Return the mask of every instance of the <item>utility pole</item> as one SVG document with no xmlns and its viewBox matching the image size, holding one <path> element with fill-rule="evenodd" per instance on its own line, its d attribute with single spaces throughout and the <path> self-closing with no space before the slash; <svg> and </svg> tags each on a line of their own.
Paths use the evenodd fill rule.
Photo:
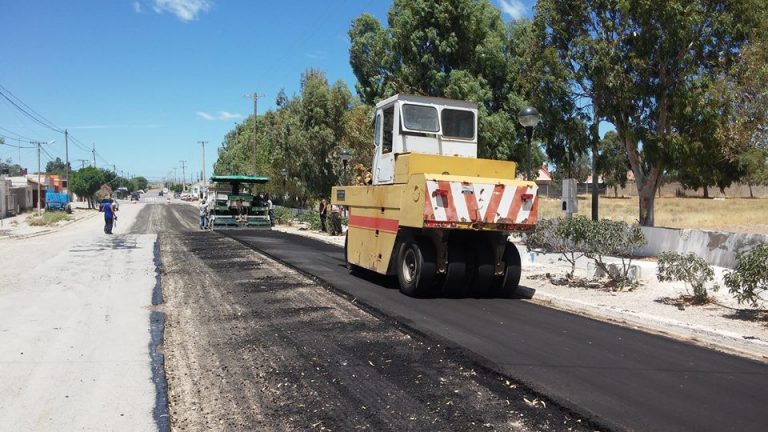
<svg viewBox="0 0 768 432">
<path fill-rule="evenodd" d="M 117 165 L 113 164 L 113 171 L 116 175 L 117 173 L 116 166 Z"/>
<path fill-rule="evenodd" d="M 93 143 L 92 152 L 93 167 L 96 167 L 96 158 L 95 143 Z"/>
<path fill-rule="evenodd" d="M 181 163 L 182 173 L 182 191 L 184 191 L 186 190 L 185 185 L 186 181 L 185 174 L 186 161 L 185 160 L 181 160 L 180 163 Z"/>
<path fill-rule="evenodd" d="M 69 186 L 70 166 L 68 156 L 68 131 L 66 128 L 64 132 L 65 140 L 65 157 L 66 173 L 66 177 L 67 193 L 69 201 L 71 201 L 71 196 Z"/>
<path fill-rule="evenodd" d="M 85 163 L 89 160 L 85 159 L 78 159 L 79 162 L 81 162 L 81 168 L 82 170 L 85 166 Z"/>
<path fill-rule="evenodd" d="M 245 97 L 251 98 L 253 100 L 254 112 L 253 137 L 252 141 L 253 165 L 253 175 L 257 175 L 257 161 L 256 157 L 257 127 L 257 102 L 259 97 L 263 97 L 265 95 L 259 95 L 255 92 L 250 94 L 246 94 Z"/>
<path fill-rule="evenodd" d="M 41 179 L 41 175 L 40 170 L 41 172 L 40 162 L 41 142 L 36 142 L 37 148 L 37 171 L 38 175 L 37 188 L 37 213 L 39 217 L 41 213 L 41 185 L 40 187 Z"/>
<path fill-rule="evenodd" d="M 202 148 L 202 178 L 201 180 L 204 186 L 206 183 L 206 175 L 205 168 L 206 170 L 205 161 L 205 145 L 208 141 L 197 141 L 201 144 Z"/>
</svg>

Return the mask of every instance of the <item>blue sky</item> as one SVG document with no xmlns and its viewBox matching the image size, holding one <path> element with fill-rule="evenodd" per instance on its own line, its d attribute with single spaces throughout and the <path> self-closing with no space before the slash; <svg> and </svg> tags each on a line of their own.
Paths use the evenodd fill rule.
<svg viewBox="0 0 768 432">
<path fill-rule="evenodd" d="M 290 95 L 298 91 L 300 74 L 309 67 L 323 70 L 331 81 L 341 79 L 353 90 L 355 79 L 348 62 L 348 30 L 351 20 L 367 11 L 385 23 L 390 0 L 295 0 L 287 3 L 258 0 L 5 0 L 0 7 L 0 85 L 59 128 L 67 128 L 77 142 L 70 142 L 69 158 L 73 168 L 81 167 L 80 159 L 91 160 L 90 146 L 95 144 L 98 167 L 116 166 L 119 171 L 161 180 L 176 168 L 180 177 L 182 160 L 197 173 L 201 170 L 202 156 L 198 141 L 206 140 L 207 175 L 216 157 L 216 151 L 228 130 L 252 112 L 252 102 L 243 95 L 254 92 L 264 96 L 259 101 L 259 112 L 273 108 L 276 94 L 282 87 Z M 28 145 L 25 140 L 57 141 L 46 148 L 50 156 L 64 158 L 64 136 L 30 120 L 4 99 L 0 98 L 0 134 L 10 144 Z M 530 15 L 533 1 L 493 0 L 507 19 Z M 36 170 L 35 150 L 0 146 L 0 156 Z M 43 165 L 50 159 L 43 154 Z"/>
</svg>

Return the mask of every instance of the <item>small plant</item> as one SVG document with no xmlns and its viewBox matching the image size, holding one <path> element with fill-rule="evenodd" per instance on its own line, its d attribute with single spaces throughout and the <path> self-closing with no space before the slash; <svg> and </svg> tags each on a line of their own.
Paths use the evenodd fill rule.
<svg viewBox="0 0 768 432">
<path fill-rule="evenodd" d="M 638 225 L 631 225 L 624 222 L 604 219 L 599 221 L 590 221 L 589 230 L 585 237 L 585 255 L 593 260 L 596 266 L 604 272 L 618 288 L 622 289 L 631 283 L 629 276 L 632 260 L 636 250 L 647 243 L 644 234 Z M 611 270 L 605 260 L 608 256 L 621 258 L 621 267 L 616 270 Z"/>
<path fill-rule="evenodd" d="M 729 288 L 729 292 L 734 295 L 739 303 L 749 303 L 754 307 L 758 307 L 763 299 L 760 295 L 768 289 L 768 244 L 762 244 L 749 251 L 738 256 L 736 266 L 734 270 L 726 273 L 724 277 L 724 284 Z"/>
<path fill-rule="evenodd" d="M 292 209 L 285 207 L 274 207 L 274 215 L 276 224 L 285 225 L 291 225 L 293 221 Z"/>
<path fill-rule="evenodd" d="M 307 224 L 308 229 L 315 231 L 320 229 L 320 215 L 318 211 L 314 210 L 305 210 L 298 216 L 298 220 L 303 223 Z M 329 217 L 326 225 L 327 227 L 328 221 L 331 219 Z"/>
<path fill-rule="evenodd" d="M 706 286 L 708 282 L 713 284 L 712 288 L 715 292 L 720 288 L 714 281 L 714 272 L 710 266 L 700 257 L 693 253 L 684 254 L 680 254 L 673 252 L 664 252 L 658 257 L 657 278 L 660 281 L 683 281 L 686 285 L 686 290 L 688 290 L 688 285 L 692 286 L 694 301 L 698 304 L 703 304 L 708 302 L 708 294 Z"/>
<path fill-rule="evenodd" d="M 560 253 L 566 261 L 571 264 L 571 271 L 567 276 L 573 278 L 575 271 L 576 261 L 584 255 L 586 237 L 590 231 L 589 227 L 590 221 L 582 216 L 575 216 L 570 219 L 543 219 L 538 222 L 534 231 L 527 235 L 526 242 L 528 249 L 545 253 Z"/>
<path fill-rule="evenodd" d="M 63 212 L 45 212 L 38 216 L 34 215 L 27 218 L 27 223 L 31 226 L 47 226 L 54 225 L 61 221 L 71 220 L 70 216 Z"/>
</svg>

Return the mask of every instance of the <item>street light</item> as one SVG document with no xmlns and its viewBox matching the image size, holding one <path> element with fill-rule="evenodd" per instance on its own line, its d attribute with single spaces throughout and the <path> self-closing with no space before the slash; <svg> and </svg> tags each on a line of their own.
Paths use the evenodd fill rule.
<svg viewBox="0 0 768 432">
<path fill-rule="evenodd" d="M 349 162 L 351 158 L 351 154 L 345 149 L 341 149 L 341 150 L 338 156 L 342 163 L 343 167 L 343 178 L 344 184 L 349 183 L 345 180 L 347 180 L 347 170 L 348 162 Z"/>
<path fill-rule="evenodd" d="M 534 107 L 524 107 L 518 114 L 518 122 L 525 128 L 528 146 L 527 151 L 527 180 L 531 180 L 531 143 L 533 128 L 540 122 L 540 114 Z"/>
</svg>

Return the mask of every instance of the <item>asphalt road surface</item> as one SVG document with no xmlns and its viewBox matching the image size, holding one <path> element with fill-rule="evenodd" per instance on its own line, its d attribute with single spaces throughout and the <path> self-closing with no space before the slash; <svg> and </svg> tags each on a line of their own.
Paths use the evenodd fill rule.
<svg viewBox="0 0 768 432">
<path fill-rule="evenodd" d="M 227 231 L 228 235 L 308 274 L 386 317 L 391 317 L 409 328 L 456 348 L 483 364 L 554 399 L 560 404 L 578 411 L 602 425 L 621 430 L 765 431 L 768 427 L 768 365 L 728 355 L 656 335 L 593 320 L 540 306 L 523 300 L 503 299 L 414 299 L 402 296 L 388 279 L 373 276 L 364 278 L 348 275 L 344 267 L 342 249 L 310 239 L 278 232 L 277 231 Z"/>
<path fill-rule="evenodd" d="M 200 231 L 197 227 L 197 208 L 186 204 L 151 204 L 144 207 L 133 226 L 133 233 L 158 233 L 161 286 L 164 302 L 157 310 L 166 317 L 163 346 L 171 427 L 175 430 L 326 430 L 424 431 L 593 430 L 605 428 L 482 365 L 457 342 L 448 344 L 407 328 L 388 317 L 361 307 L 303 274 L 219 233 Z M 264 231 L 246 234 L 271 242 L 270 252 L 297 250 L 301 259 L 318 259 L 305 270 L 322 269 L 329 258 L 333 264 L 328 270 L 350 284 L 371 288 L 371 292 L 395 293 L 391 290 L 348 278 L 334 251 L 307 247 L 299 240 Z M 396 297 L 406 304 L 412 300 Z"/>
</svg>

